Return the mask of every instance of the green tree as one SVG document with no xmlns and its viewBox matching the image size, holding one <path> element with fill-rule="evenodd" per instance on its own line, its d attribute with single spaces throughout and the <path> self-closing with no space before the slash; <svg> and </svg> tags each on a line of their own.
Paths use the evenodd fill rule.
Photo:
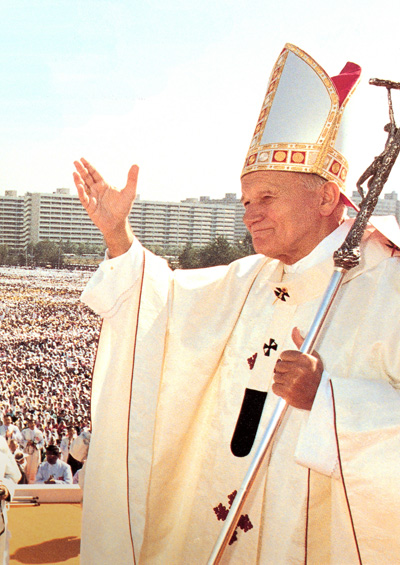
<svg viewBox="0 0 400 565">
<path fill-rule="evenodd" d="M 179 268 L 184 269 L 192 269 L 201 267 L 199 260 L 199 248 L 193 247 L 191 243 L 187 243 L 185 247 L 181 253 L 178 258 Z"/>
<path fill-rule="evenodd" d="M 45 266 L 50 265 L 54 268 L 58 268 L 62 267 L 63 263 L 63 253 L 61 248 L 61 244 L 53 241 L 47 240 L 42 241 L 34 245 L 33 253 L 35 264 Z"/>
<path fill-rule="evenodd" d="M 0 245 L 0 265 L 3 265 L 7 264 L 8 252 L 8 246 L 4 244 Z"/>
<path fill-rule="evenodd" d="M 251 244 L 251 240 L 246 237 L 243 241 L 236 244 L 230 244 L 226 238 L 222 236 L 218 236 L 214 241 L 204 246 L 194 248 L 191 244 L 187 244 L 183 251 L 179 256 L 179 267 L 183 269 L 207 267 L 228 264 L 235 260 L 247 255 L 254 254 L 254 250 Z"/>
<path fill-rule="evenodd" d="M 199 259 L 201 267 L 207 267 L 228 264 L 237 258 L 236 256 L 234 247 L 228 242 L 226 238 L 222 236 L 218 236 L 214 241 L 199 249 Z"/>
<path fill-rule="evenodd" d="M 236 246 L 239 254 L 241 253 L 243 254 L 238 257 L 251 255 L 255 254 L 255 251 L 252 242 L 251 234 L 247 231 L 245 237 L 241 240 L 236 242 Z"/>
</svg>

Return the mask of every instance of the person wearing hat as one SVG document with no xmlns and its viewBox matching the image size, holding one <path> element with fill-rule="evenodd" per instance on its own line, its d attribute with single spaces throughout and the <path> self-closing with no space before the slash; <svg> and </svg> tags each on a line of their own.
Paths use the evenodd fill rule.
<svg viewBox="0 0 400 565">
<path fill-rule="evenodd" d="M 46 448 L 46 461 L 40 464 L 36 476 L 35 483 L 56 484 L 72 484 L 72 475 L 70 466 L 60 459 L 61 452 L 57 445 L 48 445 Z"/>
<path fill-rule="evenodd" d="M 87 160 L 76 161 L 75 182 L 81 202 L 106 239 L 108 255 L 84 291 L 81 299 L 103 318 L 92 388 L 92 438 L 86 469 L 81 555 L 81 563 L 206 563 L 259 443 L 280 396 L 290 405 L 267 462 L 258 475 L 223 558 L 226 563 L 248 564 L 327 563 L 395 563 L 400 555 L 400 499 L 397 478 L 400 461 L 400 358 L 398 345 L 400 296 L 399 228 L 391 224 L 390 239 L 370 225 L 361 244 L 362 263 L 347 274 L 314 353 L 309 356 L 298 351 L 318 309 L 333 271 L 333 252 L 341 245 L 352 223 L 345 214 L 349 201 L 343 193 L 348 164 L 340 150 L 343 112 L 360 76 L 359 66 L 349 62 L 339 76 L 331 78 L 307 53 L 289 43 L 282 51 L 273 70 L 242 174 L 243 215 L 257 254 L 224 266 L 191 271 L 169 270 L 167 263 L 144 249 L 133 235 L 127 218 L 136 194 L 138 166 L 131 167 L 126 187 L 119 192 L 106 182 Z M 112 483 L 113 494 L 104 505 L 104 494 Z"/>
</svg>

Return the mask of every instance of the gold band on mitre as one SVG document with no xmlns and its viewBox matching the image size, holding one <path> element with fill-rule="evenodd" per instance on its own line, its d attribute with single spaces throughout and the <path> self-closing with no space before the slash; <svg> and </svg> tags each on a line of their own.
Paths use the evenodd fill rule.
<svg viewBox="0 0 400 565">
<path fill-rule="evenodd" d="M 347 103 L 358 83 L 361 70 L 359 66 L 352 63 L 347 64 L 339 76 L 330 78 L 320 65 L 306 53 L 292 44 L 286 44 L 274 66 L 256 127 L 241 176 L 255 171 L 272 170 L 311 173 L 319 175 L 325 179 L 335 181 L 343 192 L 348 169 L 348 163 L 340 151 L 340 128 L 344 110 Z"/>
</svg>

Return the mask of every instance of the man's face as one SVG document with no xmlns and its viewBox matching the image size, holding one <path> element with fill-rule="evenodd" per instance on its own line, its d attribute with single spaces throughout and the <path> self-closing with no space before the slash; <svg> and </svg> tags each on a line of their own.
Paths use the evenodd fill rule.
<svg viewBox="0 0 400 565">
<path fill-rule="evenodd" d="M 4 421 L 4 425 L 7 426 L 11 425 L 12 421 L 12 418 L 9 416 L 5 416 L 3 420 Z"/>
<path fill-rule="evenodd" d="M 242 179 L 242 200 L 245 207 L 244 222 L 251 234 L 255 251 L 271 258 L 278 259 L 287 264 L 293 264 L 310 253 L 323 238 L 320 234 L 320 223 L 321 219 L 319 214 L 318 199 L 315 192 L 308 188 L 304 187 L 302 177 L 298 173 L 275 171 L 259 171 L 245 175 Z"/>
<path fill-rule="evenodd" d="M 27 424 L 29 429 L 33 430 L 35 427 L 35 422 L 32 420 L 28 420 Z"/>
<path fill-rule="evenodd" d="M 52 465 L 56 463 L 59 457 L 60 456 L 56 453 L 46 451 L 46 458 L 49 463 L 50 464 Z"/>
</svg>

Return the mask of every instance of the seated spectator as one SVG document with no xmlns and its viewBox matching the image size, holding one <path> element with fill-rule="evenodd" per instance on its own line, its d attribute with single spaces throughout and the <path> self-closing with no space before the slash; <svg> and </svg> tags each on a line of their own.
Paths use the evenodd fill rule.
<svg viewBox="0 0 400 565">
<path fill-rule="evenodd" d="M 70 466 L 66 463 L 60 460 L 60 450 L 58 446 L 54 445 L 49 445 L 46 449 L 46 461 L 41 463 L 37 472 L 35 483 L 54 484 L 72 484 L 72 475 Z"/>
</svg>

